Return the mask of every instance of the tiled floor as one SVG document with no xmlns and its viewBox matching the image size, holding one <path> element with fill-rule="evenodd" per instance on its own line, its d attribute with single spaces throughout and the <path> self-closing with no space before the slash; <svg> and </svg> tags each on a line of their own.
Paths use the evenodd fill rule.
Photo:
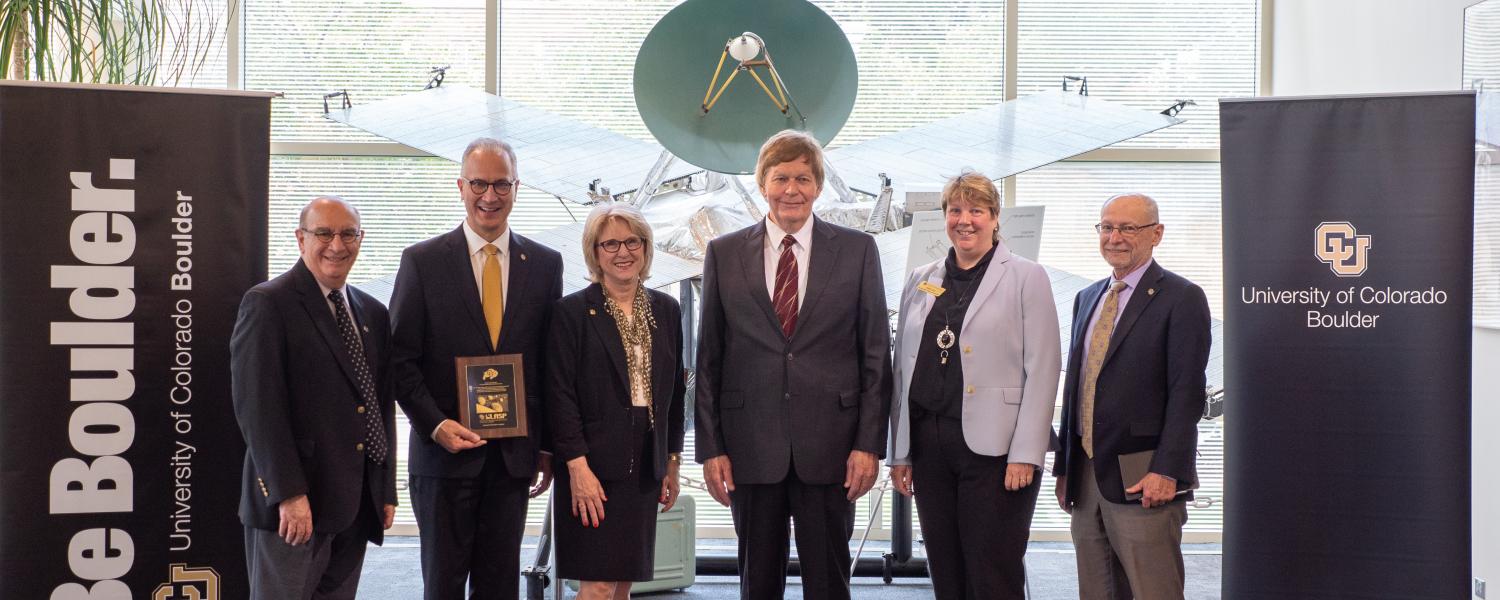
<svg viewBox="0 0 1500 600">
<path fill-rule="evenodd" d="M 358 596 L 361 600 L 394 600 L 419 599 L 422 594 L 418 539 L 410 537 L 390 537 L 385 547 L 370 547 Z M 1034 600 L 1069 600 L 1077 598 L 1075 558 L 1070 544 L 1046 542 L 1031 544 L 1027 557 L 1030 597 Z M 1184 547 L 1187 573 L 1187 598 L 1194 600 L 1216 600 L 1220 598 L 1220 546 L 1209 544 L 1191 544 Z M 887 585 L 878 578 L 856 578 L 853 583 L 853 597 L 858 600 L 887 600 L 932 598 L 931 586 L 925 579 L 898 579 Z M 737 580 L 732 577 L 700 577 L 694 585 L 682 592 L 651 594 L 649 598 L 714 600 L 737 598 Z M 701 540 L 699 552 L 730 555 L 733 551 L 732 540 Z M 535 538 L 528 538 L 523 549 L 522 564 L 531 564 L 535 551 Z M 789 583 L 786 598 L 803 598 L 794 578 Z M 876 556 L 885 550 L 877 547 L 872 551 Z M 563 597 L 572 598 L 572 591 L 567 591 Z M 520 597 L 525 598 L 524 580 Z M 553 598 L 549 589 L 546 598 Z M 867 546 L 866 554 L 873 550 Z"/>
</svg>

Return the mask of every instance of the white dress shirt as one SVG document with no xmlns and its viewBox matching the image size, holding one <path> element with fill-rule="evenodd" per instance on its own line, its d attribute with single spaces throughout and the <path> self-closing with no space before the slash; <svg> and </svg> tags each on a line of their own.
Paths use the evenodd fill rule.
<svg viewBox="0 0 1500 600">
<path fill-rule="evenodd" d="M 768 295 L 774 302 L 775 294 L 776 271 L 780 258 L 782 241 L 787 233 L 768 216 L 765 220 L 766 234 L 763 254 L 765 263 L 765 278 Z M 799 311 L 805 299 L 808 279 L 808 268 L 814 221 L 810 217 L 797 233 L 792 234 L 794 240 L 793 253 L 798 269 L 797 299 Z"/>
<path fill-rule="evenodd" d="M 358 322 L 354 317 L 349 301 L 347 286 L 338 290 L 339 295 L 343 298 L 346 313 L 349 317 L 357 339 L 361 339 Z M 331 314 L 337 323 L 337 310 L 332 301 L 328 299 L 329 292 L 335 291 L 325 286 L 320 281 L 318 284 Z"/>
</svg>

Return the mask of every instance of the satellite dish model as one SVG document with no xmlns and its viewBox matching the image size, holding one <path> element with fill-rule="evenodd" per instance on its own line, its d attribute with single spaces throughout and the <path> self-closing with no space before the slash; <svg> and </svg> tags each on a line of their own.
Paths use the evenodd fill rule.
<svg viewBox="0 0 1500 600">
<path fill-rule="evenodd" d="M 634 92 L 639 113 L 653 135 L 671 154 L 701 168 L 721 173 L 742 174 L 753 172 L 761 144 L 774 133 L 786 129 L 805 130 L 826 146 L 848 120 L 857 92 L 857 66 L 852 47 L 840 27 L 825 12 L 805 0 L 688 0 L 667 13 L 651 30 L 638 53 L 634 71 Z"/>
</svg>

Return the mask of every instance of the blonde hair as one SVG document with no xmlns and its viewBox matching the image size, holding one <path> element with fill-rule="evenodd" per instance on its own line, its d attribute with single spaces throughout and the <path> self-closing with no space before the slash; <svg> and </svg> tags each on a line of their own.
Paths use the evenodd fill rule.
<svg viewBox="0 0 1500 600">
<path fill-rule="evenodd" d="M 600 204 L 590 212 L 585 222 L 582 240 L 584 259 L 589 275 L 590 282 L 601 283 L 603 279 L 603 271 L 596 254 L 596 247 L 605 228 L 611 221 L 621 223 L 634 235 L 642 240 L 643 265 L 640 274 L 640 280 L 649 279 L 654 252 L 652 230 L 640 211 L 627 205 L 618 203 Z"/>
<path fill-rule="evenodd" d="M 805 132 L 788 129 L 775 134 L 765 142 L 761 148 L 755 169 L 755 179 L 758 187 L 763 188 L 769 169 L 777 165 L 794 161 L 806 157 L 813 176 L 820 190 L 824 179 L 824 158 L 822 149 L 816 138 Z"/>
<path fill-rule="evenodd" d="M 992 216 L 997 217 L 997 226 L 992 235 L 995 242 L 999 242 L 998 217 L 1000 205 L 1000 195 L 998 190 L 988 177 L 976 171 L 966 169 L 958 175 L 949 179 L 943 188 L 941 205 L 945 213 L 951 202 L 962 200 L 970 204 L 988 209 Z"/>
</svg>

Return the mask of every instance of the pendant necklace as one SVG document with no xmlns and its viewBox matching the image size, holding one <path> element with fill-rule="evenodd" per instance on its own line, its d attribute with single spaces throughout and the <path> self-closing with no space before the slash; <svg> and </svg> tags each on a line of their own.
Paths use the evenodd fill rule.
<svg viewBox="0 0 1500 600">
<path fill-rule="evenodd" d="M 947 308 L 944 312 L 944 328 L 936 335 L 936 344 L 940 351 L 940 364 L 946 365 L 948 363 L 949 351 L 955 344 L 957 336 L 950 326 L 952 308 L 963 306 L 964 301 L 979 277 L 975 276 L 964 289 L 953 306 Z"/>
</svg>

